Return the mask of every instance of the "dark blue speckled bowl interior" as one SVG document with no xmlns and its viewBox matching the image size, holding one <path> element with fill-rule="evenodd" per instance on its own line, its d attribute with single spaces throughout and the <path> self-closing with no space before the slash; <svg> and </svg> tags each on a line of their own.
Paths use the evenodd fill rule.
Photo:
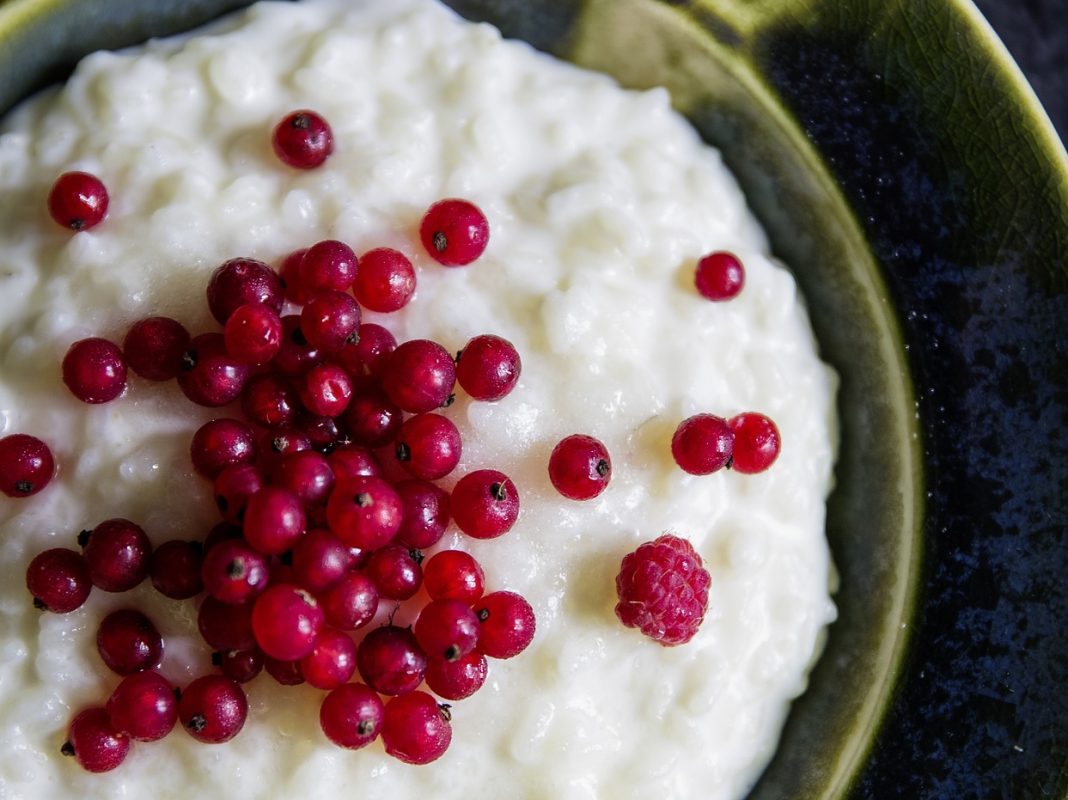
<svg viewBox="0 0 1068 800">
<path fill-rule="evenodd" d="M 1068 165 L 1068 156 L 1020 75 L 972 5 L 960 0 L 628 0 L 450 0 L 457 10 L 562 57 L 611 73 L 628 86 L 664 85 L 704 137 L 722 149 L 783 259 L 793 266 L 808 302 L 824 356 L 841 372 L 842 453 L 827 531 L 841 575 L 840 612 L 808 690 L 792 710 L 778 755 L 753 791 L 753 798 L 1068 798 L 1068 484 Z M 0 0 L 0 112 L 67 71 L 82 54 L 183 30 L 246 3 L 241 0 Z"/>
</svg>

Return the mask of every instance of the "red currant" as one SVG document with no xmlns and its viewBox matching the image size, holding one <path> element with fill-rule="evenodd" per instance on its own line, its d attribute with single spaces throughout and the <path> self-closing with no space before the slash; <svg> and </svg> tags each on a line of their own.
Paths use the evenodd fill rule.
<svg viewBox="0 0 1068 800">
<path fill-rule="evenodd" d="M 109 197 L 106 187 L 100 179 L 89 173 L 78 171 L 62 173 L 54 183 L 48 196 L 47 204 L 50 215 L 58 224 L 77 232 L 90 229 L 95 226 L 105 218 L 109 204 Z"/>
<path fill-rule="evenodd" d="M 226 521 L 237 524 L 243 521 L 249 499 L 265 487 L 267 482 L 262 470 L 250 464 L 234 464 L 223 469 L 221 473 L 216 477 L 213 488 L 215 502 Z"/>
<path fill-rule="evenodd" d="M 38 554 L 29 564 L 26 574 L 26 585 L 34 600 L 35 607 L 57 613 L 67 613 L 82 606 L 91 592 L 92 584 L 88 564 L 83 554 L 64 548 L 53 548 Z"/>
<path fill-rule="evenodd" d="M 160 663 L 163 653 L 163 639 L 154 624 L 141 612 L 130 609 L 121 609 L 113 612 L 103 619 L 97 633 L 97 647 L 102 659 L 109 669 L 121 675 L 129 675 L 156 667 Z"/>
<path fill-rule="evenodd" d="M 93 585 L 108 592 L 122 592 L 133 588 L 147 577 L 151 552 L 151 543 L 142 528 L 128 520 L 116 518 L 102 522 L 91 531 L 83 531 L 79 538 L 89 569 Z"/>
<path fill-rule="evenodd" d="M 308 411 L 317 416 L 335 418 L 343 413 L 351 401 L 353 389 L 352 381 L 347 372 L 336 364 L 326 363 L 314 366 L 303 376 L 297 380 L 297 387 L 302 403 Z"/>
<path fill-rule="evenodd" d="M 236 258 L 225 262 L 214 271 L 207 286 L 207 301 L 212 314 L 219 323 L 224 325 L 230 316 L 238 307 L 248 304 L 263 304 L 280 314 L 284 297 L 284 290 L 280 276 L 266 264 L 255 259 L 245 258 Z"/>
<path fill-rule="evenodd" d="M 239 362 L 250 365 L 262 365 L 272 360 L 277 354 L 281 346 L 283 331 L 280 315 L 273 309 L 261 304 L 246 304 L 238 307 L 231 313 L 224 326 L 224 340 L 227 352 Z"/>
<path fill-rule="evenodd" d="M 11 498 L 28 497 L 42 490 L 51 480 L 55 472 L 55 463 L 50 449 L 41 439 L 25 434 L 13 434 L 0 439 L 0 491 Z"/>
<path fill-rule="evenodd" d="M 216 333 L 206 333 L 193 338 L 182 357 L 182 368 L 178 376 L 179 386 L 188 399 L 201 406 L 216 407 L 228 404 L 238 398 L 250 373 L 248 365 L 237 361 L 227 352 L 223 335 Z"/>
<path fill-rule="evenodd" d="M 459 384 L 474 400 L 497 401 L 509 394 L 518 382 L 521 371 L 521 360 L 514 346 L 507 340 L 498 336 L 487 334 L 473 337 L 457 356 L 456 376 Z"/>
<path fill-rule="evenodd" d="M 301 311 L 301 329 L 311 346 L 329 352 L 341 350 L 344 346 L 355 342 L 361 319 L 360 309 L 355 299 L 345 292 L 334 290 L 323 290 L 315 293 Z"/>
<path fill-rule="evenodd" d="M 460 199 L 446 199 L 434 203 L 425 214 L 420 224 L 420 237 L 426 251 L 433 259 L 446 266 L 462 266 L 470 263 L 482 255 L 489 241 L 489 227 L 486 217 L 478 207 L 468 201 Z"/>
<path fill-rule="evenodd" d="M 473 608 L 481 624 L 478 636 L 478 650 L 491 658 L 505 659 L 513 657 L 523 651 L 531 642 L 535 633 L 536 625 L 535 615 L 531 606 L 523 597 L 515 593 L 506 591 L 499 591 L 484 596 Z"/>
<path fill-rule="evenodd" d="M 253 632 L 251 618 L 252 604 L 232 605 L 223 603 L 208 595 L 202 602 L 198 612 L 198 628 L 202 638 L 215 650 L 248 650 L 256 647 L 256 640 Z"/>
<path fill-rule="evenodd" d="M 201 578 L 201 568 L 203 557 L 203 545 L 197 541 L 169 540 L 154 550 L 150 559 L 149 576 L 154 588 L 165 596 L 174 599 L 189 599 L 204 590 Z"/>
<path fill-rule="evenodd" d="M 73 720 L 70 727 L 67 740 L 60 750 L 64 755 L 73 756 L 82 767 L 89 772 L 100 773 L 114 769 L 122 763 L 128 754 L 130 743 L 130 738 L 116 730 L 105 708 L 93 708 L 81 712 Z"/>
<path fill-rule="evenodd" d="M 402 521 L 395 540 L 404 547 L 421 549 L 430 547 L 438 542 L 443 536 L 450 519 L 448 493 L 434 484 L 420 479 L 409 479 L 394 484 L 402 505 Z"/>
<path fill-rule="evenodd" d="M 321 597 L 321 602 L 327 624 L 339 630 L 356 630 L 370 623 L 377 611 L 379 600 L 378 590 L 371 578 L 362 572 L 354 571 L 347 574 L 327 589 Z"/>
<path fill-rule="evenodd" d="M 269 575 L 268 562 L 263 555 L 251 549 L 241 539 L 221 542 L 207 553 L 203 559 L 202 576 L 204 587 L 211 596 L 224 603 L 233 604 L 244 604 L 255 598 L 267 588 Z"/>
<path fill-rule="evenodd" d="M 314 597 L 305 590 L 291 584 L 276 584 L 269 587 L 254 603 L 252 615 L 252 624 L 257 643 L 266 655 L 277 659 L 291 661 L 301 659 L 312 650 L 324 621 L 323 611 Z"/>
<path fill-rule="evenodd" d="M 550 480 L 559 493 L 572 500 L 585 500 L 593 498 L 601 494 L 607 486 L 611 477 L 611 462 L 608 451 L 602 442 L 591 436 L 580 434 L 575 434 L 565 438 L 556 445 L 551 454 L 548 468 Z"/>
<path fill-rule="evenodd" d="M 316 451 L 309 450 L 286 455 L 280 458 L 272 473 L 273 480 L 275 485 L 292 493 L 307 507 L 324 505 L 335 484 L 335 476 L 326 458 Z"/>
<path fill-rule="evenodd" d="M 745 280 L 745 272 L 742 263 L 733 253 L 718 251 L 705 256 L 699 260 L 695 272 L 695 284 L 698 291 L 703 297 L 713 301 L 722 301 L 729 300 L 737 296 L 743 288 Z"/>
<path fill-rule="evenodd" d="M 241 396 L 241 407 L 245 415 L 251 422 L 269 428 L 276 428 L 292 424 L 296 417 L 299 404 L 299 395 L 283 377 L 272 374 L 262 374 L 254 377 L 246 384 Z"/>
<path fill-rule="evenodd" d="M 419 765 L 429 763 L 441 757 L 449 746 L 452 734 L 448 706 L 440 706 L 431 695 L 419 691 L 393 698 L 386 704 L 381 732 L 386 752 L 402 762 Z"/>
<path fill-rule="evenodd" d="M 344 633 L 331 629 L 324 629 L 320 633 L 311 652 L 300 660 L 302 673 L 308 684 L 318 689 L 331 690 L 347 683 L 356 670 L 356 646 L 351 638 Z"/>
<path fill-rule="evenodd" d="M 382 694 L 399 695 L 414 691 L 422 681 L 426 671 L 427 659 L 411 630 L 392 625 L 386 625 L 369 632 L 357 647 L 357 667 L 362 678 L 369 686 Z"/>
<path fill-rule="evenodd" d="M 375 549 L 383 546 L 392 540 L 399 529 L 403 511 L 399 497 L 391 485 L 381 478 L 360 476 L 337 485 L 327 504 L 326 515 L 331 531 L 348 545 L 365 549 Z"/>
<path fill-rule="evenodd" d="M 422 582 L 422 572 L 421 567 L 422 555 L 419 551 L 410 549 L 398 544 L 390 544 L 374 550 L 366 566 L 366 573 L 374 582 L 381 597 L 393 600 L 406 600 L 417 594 Z"/>
<path fill-rule="evenodd" d="M 514 483 L 504 474 L 496 470 L 484 469 L 468 473 L 459 480 L 453 489 L 450 499 L 450 511 L 459 528 L 468 535 L 480 539 L 491 539 L 502 535 L 512 528 L 519 514 L 519 495 Z"/>
<path fill-rule="evenodd" d="M 693 416 L 681 422 L 672 438 L 671 447 L 672 454 L 678 466 L 688 473 L 696 475 L 708 475 L 730 465 L 733 453 L 735 436 L 725 419 L 708 413 Z"/>
<path fill-rule="evenodd" d="M 347 291 L 357 277 L 360 265 L 355 253 L 348 245 L 336 240 L 326 240 L 316 243 L 306 251 L 300 263 L 298 272 L 300 288 L 305 295 L 305 301 L 316 293 L 328 290 L 343 292 Z"/>
<path fill-rule="evenodd" d="M 472 695 L 481 688 L 487 678 L 488 666 L 486 657 L 477 651 L 473 651 L 451 662 L 444 659 L 429 659 L 425 680 L 428 688 L 440 697 L 447 700 L 460 700 Z"/>
<path fill-rule="evenodd" d="M 291 549 L 306 531 L 306 515 L 301 501 L 291 492 L 275 486 L 267 486 L 249 498 L 244 517 L 244 535 L 249 544 L 255 549 L 267 555 L 277 555 Z"/>
<path fill-rule="evenodd" d="M 100 338 L 89 338 L 73 343 L 62 361 L 62 380 L 74 396 L 85 403 L 98 404 L 113 400 L 125 391 L 127 380 L 127 366 L 121 350 L 113 342 Z"/>
<path fill-rule="evenodd" d="M 207 675 L 196 679 L 185 688 L 180 697 L 178 708 L 179 719 L 188 733 L 200 742 L 212 744 L 228 741 L 238 734 L 245 724 L 248 708 L 246 695 L 237 683 L 222 675 Z"/>
<path fill-rule="evenodd" d="M 362 683 L 347 683 L 331 691 L 323 701 L 320 711 L 320 724 L 325 735 L 336 745 L 350 749 L 359 749 L 369 744 L 378 736 L 384 716 L 384 706 L 378 694 Z"/>
<path fill-rule="evenodd" d="M 298 110 L 289 114 L 275 126 L 272 136 L 272 146 L 277 157 L 287 165 L 300 169 L 310 169 L 320 166 L 333 151 L 333 136 L 329 124 L 318 114 L 309 110 Z"/>
<path fill-rule="evenodd" d="M 386 313 L 399 310 L 409 302 L 416 288 L 416 275 L 411 262 L 402 252 L 388 248 L 377 248 L 366 253 L 360 259 L 360 268 L 353 286 L 353 292 L 361 305 L 373 311 Z"/>
<path fill-rule="evenodd" d="M 212 663 L 220 668 L 223 674 L 228 678 L 238 683 L 247 683 L 260 674 L 264 667 L 265 659 L 261 650 L 257 647 L 243 650 L 232 650 L 218 651 L 212 655 Z"/>
<path fill-rule="evenodd" d="M 323 360 L 324 354 L 317 348 L 310 344 L 301 327 L 301 317 L 297 315 L 287 315 L 282 317 L 283 329 L 283 335 L 282 344 L 278 353 L 274 360 L 273 365 L 278 373 L 289 378 L 294 378 L 304 374 L 313 366 Z"/>
<path fill-rule="evenodd" d="M 390 399 L 402 409 L 411 413 L 429 412 L 447 405 L 450 401 L 455 381 L 455 363 L 443 346 L 430 340 L 412 340 L 399 345 L 389 356 L 382 371 L 382 385 Z"/>
<path fill-rule="evenodd" d="M 305 681 L 300 660 L 282 660 L 273 658 L 265 655 L 264 662 L 264 669 L 278 684 L 285 686 L 293 686 L 303 684 Z"/>
<path fill-rule="evenodd" d="M 303 536 L 293 549 L 293 561 L 294 577 L 298 584 L 309 591 L 317 594 L 324 591 L 341 580 L 352 566 L 353 558 L 349 547 L 328 531 L 315 529 Z"/>
<path fill-rule="evenodd" d="M 402 412 L 400 407 L 390 399 L 380 385 L 372 383 L 362 387 L 355 391 L 343 416 L 343 421 L 346 431 L 356 444 L 371 448 L 384 446 L 393 440 L 402 422 Z"/>
<path fill-rule="evenodd" d="M 416 414 L 404 422 L 398 430 L 394 452 L 396 459 L 409 474 L 424 480 L 437 480 L 449 474 L 459 462 L 462 450 L 461 434 L 450 419 L 435 413 Z"/>
<path fill-rule="evenodd" d="M 178 700 L 170 683 L 157 672 L 152 670 L 125 676 L 106 703 L 106 710 L 115 729 L 136 741 L 156 741 L 166 736 L 175 726 L 178 716 Z"/>
<path fill-rule="evenodd" d="M 173 319 L 157 316 L 140 320 L 131 327 L 123 341 L 123 352 L 128 368 L 141 377 L 155 381 L 163 381 L 175 378 L 181 369 L 182 356 L 190 341 L 190 335 L 182 324 Z"/>
<path fill-rule="evenodd" d="M 346 345 L 338 352 L 337 357 L 340 364 L 353 376 L 364 376 L 379 377 L 388 355 L 396 349 L 397 343 L 392 333 L 382 326 L 372 323 L 362 323 L 357 330 L 357 341 Z"/>
<path fill-rule="evenodd" d="M 484 572 L 475 558 L 466 552 L 454 550 L 445 550 L 437 553 L 428 560 L 424 568 L 424 584 L 430 597 L 435 600 L 444 599 L 456 599 L 472 605 L 483 596 L 484 589 Z"/>
<path fill-rule="evenodd" d="M 414 627 L 414 633 L 421 647 L 433 659 L 443 659 L 447 661 L 455 661 L 473 651 L 478 640 L 480 626 L 478 618 L 470 606 L 458 599 L 433 600 L 422 609 Z"/>
<path fill-rule="evenodd" d="M 382 477 L 382 467 L 377 457 L 369 448 L 354 444 L 344 444 L 332 450 L 326 458 L 334 473 L 337 483 L 341 483 L 353 477 L 359 476 Z"/>
<path fill-rule="evenodd" d="M 283 260 L 279 270 L 279 275 L 284 287 L 284 295 L 286 300 L 298 305 L 304 305 L 309 298 L 308 294 L 300 283 L 299 271 L 308 248 L 302 248 L 289 253 Z"/>
<path fill-rule="evenodd" d="M 254 432 L 248 424 L 237 419 L 219 418 L 206 423 L 197 430 L 193 437 L 190 448 L 190 454 L 194 469 L 199 474 L 210 479 L 215 479 L 226 467 L 236 464 L 248 464 L 256 460 L 257 448 Z"/>
<path fill-rule="evenodd" d="M 750 412 L 737 415 L 729 420 L 728 424 L 734 435 L 734 456 L 732 467 L 735 471 L 744 474 L 753 474 L 765 471 L 775 462 L 781 449 L 781 437 L 778 429 L 774 422 L 766 416 L 755 412 Z"/>
</svg>

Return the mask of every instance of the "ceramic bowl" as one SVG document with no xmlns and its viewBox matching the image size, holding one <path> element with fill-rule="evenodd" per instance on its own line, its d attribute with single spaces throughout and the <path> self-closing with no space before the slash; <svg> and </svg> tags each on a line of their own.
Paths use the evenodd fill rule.
<svg viewBox="0 0 1068 800">
<path fill-rule="evenodd" d="M 887 3 L 880 0 L 450 0 L 457 10 L 566 59 L 612 74 L 628 87 L 664 85 L 704 138 L 721 149 L 770 235 L 775 252 L 793 267 L 807 301 L 823 355 L 840 373 L 841 452 L 827 532 L 841 576 L 839 614 L 806 693 L 793 707 L 776 757 L 751 794 L 756 800 L 892 797 L 1063 797 L 1067 794 L 1068 620 L 1068 491 L 1068 353 L 1061 327 L 1068 322 L 1068 158 L 1029 88 L 975 8 L 958 0 Z M 240 0 L 8 0 L 0 3 L 0 111 L 48 81 L 61 79 L 77 58 L 93 49 L 118 47 L 188 28 L 245 3 Z"/>
</svg>

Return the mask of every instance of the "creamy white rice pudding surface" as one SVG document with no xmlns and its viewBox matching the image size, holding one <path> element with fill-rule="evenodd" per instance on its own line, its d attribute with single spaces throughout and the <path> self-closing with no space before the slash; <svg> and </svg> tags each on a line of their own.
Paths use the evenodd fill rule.
<svg viewBox="0 0 1068 800">
<path fill-rule="evenodd" d="M 834 375 L 821 362 L 792 277 L 769 258 L 764 236 L 720 160 L 671 109 L 666 92 L 624 93 L 611 80 L 549 59 L 425 0 L 324 1 L 260 5 L 199 37 L 88 57 L 65 86 L 21 107 L 0 129 L 0 434 L 26 431 L 50 442 L 61 470 L 45 492 L 25 500 L 0 499 L 0 798 L 308 798 L 740 798 L 772 755 L 789 702 L 802 691 L 825 626 L 836 614 L 828 593 L 834 579 L 823 531 L 835 444 Z M 249 255 L 276 264 L 287 252 L 325 238 L 341 238 L 360 252 L 384 244 L 408 252 L 418 268 L 418 290 L 407 310 L 381 318 L 400 340 L 429 336 L 454 351 L 479 332 L 503 335 L 518 347 L 525 367 L 518 389 L 499 403 L 472 403 L 462 395 L 447 412 L 465 436 L 462 465 L 443 485 L 472 469 L 494 466 L 513 477 L 523 498 L 520 522 L 502 539 L 476 543 L 450 529 L 441 545 L 472 550 L 486 568 L 488 588 L 520 591 L 535 607 L 539 629 L 533 645 L 515 660 L 491 662 L 486 687 L 453 706 L 453 743 L 440 762 L 411 767 L 386 756 L 380 742 L 356 753 L 334 748 L 318 729 L 319 690 L 281 687 L 265 674 L 247 686 L 251 711 L 244 731 L 227 745 L 201 745 L 178 729 L 160 743 L 136 745 L 115 772 L 92 776 L 58 753 L 73 713 L 104 702 L 118 681 L 95 652 L 96 624 L 112 608 L 139 606 L 156 622 L 167 643 L 161 671 L 179 686 L 210 670 L 209 649 L 196 635 L 195 601 L 168 601 L 146 584 L 123 596 L 95 590 L 84 607 L 66 616 L 37 612 L 24 586 L 25 565 L 43 548 L 74 545 L 76 532 L 115 515 L 138 520 L 156 545 L 170 538 L 200 538 L 216 520 L 208 482 L 192 474 L 188 439 L 201 422 L 229 412 L 193 407 L 175 386 L 132 378 L 125 397 L 98 407 L 79 404 L 60 382 L 59 363 L 71 342 L 94 334 L 120 341 L 131 322 L 154 313 L 175 316 L 194 333 L 216 329 L 203 302 L 206 277 L 226 258 Z M 712 575 L 709 615 L 695 640 L 665 649 L 614 619 L 614 580 L 622 555 L 667 530 L 692 540 Z M 668 441 L 678 421 L 702 410 L 729 416 L 749 409 L 774 417 L 784 440 L 781 457 L 767 474 L 688 477 L 672 463 Z M 467 269 L 439 268 L 421 251 L 415 231 L 424 208 L 445 196 L 467 197 L 485 209 L 492 230 L 488 252 Z M 605 494 L 585 504 L 562 499 L 547 481 L 547 456 L 559 438 L 578 431 L 602 438 L 614 458 L 614 478 Z M 74 236 L 49 220 L 43 199 L 57 174 L 84 169 L 103 178 L 113 198 L 107 221 Z M 269 131 L 286 112 L 305 107 L 319 111 L 333 125 L 337 150 L 322 168 L 305 172 L 284 167 L 270 152 Z M 733 250 L 747 264 L 747 285 L 738 300 L 713 305 L 691 287 L 695 259 L 713 249 Z"/>
</svg>

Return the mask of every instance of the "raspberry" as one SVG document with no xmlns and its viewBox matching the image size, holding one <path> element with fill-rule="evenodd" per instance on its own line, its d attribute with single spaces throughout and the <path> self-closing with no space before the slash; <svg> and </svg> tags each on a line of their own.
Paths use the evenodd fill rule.
<svg viewBox="0 0 1068 800">
<path fill-rule="evenodd" d="M 639 628 L 641 632 L 665 646 L 679 645 L 689 641 L 696 633 L 707 611 L 710 576 L 700 557 L 688 542 L 672 534 L 665 534 L 650 542 L 646 542 L 624 557 L 616 583 L 619 600 L 615 608 L 616 615 L 625 626 Z"/>
</svg>

